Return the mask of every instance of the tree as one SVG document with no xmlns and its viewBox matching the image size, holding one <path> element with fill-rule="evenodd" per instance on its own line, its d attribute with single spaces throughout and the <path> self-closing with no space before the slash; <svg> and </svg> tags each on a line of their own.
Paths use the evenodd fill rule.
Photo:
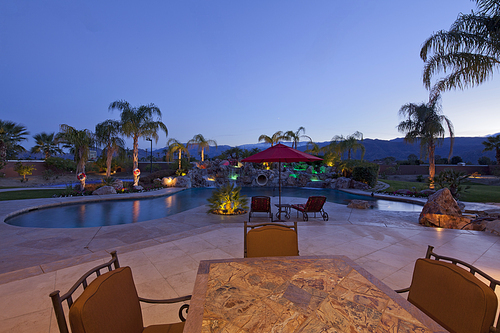
<svg viewBox="0 0 500 333">
<path fill-rule="evenodd" d="M 286 140 L 286 136 L 284 135 L 282 131 L 277 131 L 270 137 L 264 134 L 260 136 L 259 135 L 258 142 L 265 141 L 263 142 L 267 143 L 271 144 L 271 147 L 278 143 L 282 140 Z"/>
<path fill-rule="evenodd" d="M 34 140 L 35 138 L 36 145 L 31 148 L 31 153 L 44 153 L 46 160 L 50 157 L 55 154 L 61 154 L 63 149 L 59 148 L 57 140 L 55 140 L 55 132 L 50 133 L 42 132 L 33 136 Z"/>
<path fill-rule="evenodd" d="M 482 143 L 485 147 L 483 151 L 483 152 L 488 151 L 495 151 L 495 155 L 497 162 L 497 164 L 500 164 L 500 133 L 499 135 L 493 136 L 488 137 L 487 140 L 482 142 Z"/>
<path fill-rule="evenodd" d="M 128 102 L 121 100 L 110 103 L 109 110 L 111 111 L 117 109 L 121 111 L 121 125 L 122 133 L 127 137 L 133 138 L 133 170 L 138 169 L 138 140 L 140 137 L 151 138 L 155 139 L 156 144 L 159 138 L 158 133 L 160 129 L 164 131 L 168 137 L 168 130 L 165 124 L 161 120 L 162 115 L 160 109 L 153 103 L 132 108 Z M 134 171 L 134 186 L 138 185 L 139 176 Z"/>
<path fill-rule="evenodd" d="M 478 159 L 478 164 L 481 165 L 490 165 L 494 164 L 491 162 L 493 162 L 490 158 L 486 156 L 483 156 Z"/>
<path fill-rule="evenodd" d="M 26 135 L 29 135 L 29 133 L 24 125 L 18 124 L 11 121 L 6 121 L 0 120 L 0 167 L 3 167 L 2 163 L 6 163 L 6 160 L 13 159 L 17 158 L 17 153 L 26 151 L 26 149 L 20 145 L 21 141 L 27 140 Z"/>
<path fill-rule="evenodd" d="M 460 156 L 453 156 L 450 161 L 450 164 L 457 164 L 464 161 L 463 160 Z"/>
<path fill-rule="evenodd" d="M 361 159 L 362 161 L 365 153 L 365 146 L 358 141 L 363 141 L 363 135 L 361 132 L 357 131 L 356 132 L 348 136 L 341 141 L 341 147 L 343 147 L 343 150 L 348 152 L 348 159 L 351 159 L 351 153 L 355 153 L 357 150 L 361 150 Z"/>
<path fill-rule="evenodd" d="M 21 176 L 23 176 L 22 182 L 27 182 L 26 175 L 32 175 L 33 170 L 35 170 L 37 169 L 33 166 L 35 165 L 24 165 L 20 162 L 17 162 L 14 168 L 14 172 L 15 171 Z"/>
<path fill-rule="evenodd" d="M 398 125 L 398 131 L 405 134 L 405 143 L 413 143 L 416 141 L 420 141 L 421 154 L 429 157 L 429 172 L 430 188 L 434 190 L 435 162 L 435 156 L 434 156 L 436 145 L 442 144 L 446 131 L 444 126 L 445 124 L 450 135 L 450 149 L 449 158 L 451 157 L 453 149 L 454 135 L 453 125 L 449 119 L 441 113 L 441 107 L 439 103 L 439 96 L 426 104 L 425 103 L 417 104 L 410 103 L 402 106 L 399 111 L 400 115 L 407 118 Z"/>
<path fill-rule="evenodd" d="M 216 146 L 215 147 L 217 148 L 217 144 L 215 140 L 207 139 L 206 140 L 202 134 L 197 134 L 192 139 L 187 142 L 188 147 L 191 146 L 197 146 L 199 151 L 200 153 L 201 151 L 201 160 L 203 163 L 204 159 L 204 150 L 207 149 L 207 152 L 208 151 L 211 144 Z"/>
<path fill-rule="evenodd" d="M 285 140 L 293 141 L 292 142 L 292 148 L 297 149 L 298 143 L 299 142 L 301 137 L 308 138 L 311 140 L 311 138 L 305 134 L 305 128 L 301 126 L 296 132 L 290 131 L 285 132 L 283 135 Z M 305 135 L 300 135 L 301 131 Z"/>
<path fill-rule="evenodd" d="M 420 56 L 424 62 L 423 81 L 426 88 L 431 89 L 431 100 L 445 90 L 469 88 L 476 86 L 488 80 L 493 74 L 494 70 L 499 68 L 500 62 L 500 2 L 496 0 L 473 0 L 478 4 L 479 11 L 468 14 L 460 14 L 451 27 L 449 31 L 442 30 L 435 33 L 425 41 L 421 49 Z M 448 72 L 448 75 L 440 79 L 432 86 L 431 81 L 432 77 L 439 72 Z"/>
<path fill-rule="evenodd" d="M 167 153 L 170 157 L 176 150 L 178 153 L 178 168 L 180 171 L 181 167 L 181 164 L 182 152 L 186 153 L 186 154 L 189 158 L 189 153 L 188 148 L 177 140 L 173 138 L 172 138 L 167 141 L 168 150 Z"/>
<path fill-rule="evenodd" d="M 96 125 L 95 131 L 95 135 L 96 143 L 100 146 L 104 146 L 104 150 L 106 153 L 106 177 L 111 177 L 111 168 L 113 155 L 120 149 L 124 149 L 125 141 L 119 136 L 121 132 L 121 125 L 119 121 L 113 120 L 107 120 L 103 122 Z"/>
<path fill-rule="evenodd" d="M 76 162 L 77 166 L 76 172 L 80 181 L 81 190 L 84 190 L 85 186 L 85 165 L 89 158 L 90 147 L 94 145 L 94 136 L 92 132 L 87 129 L 82 130 L 78 130 L 71 126 L 64 124 L 60 124 L 60 132 L 56 136 L 56 140 L 62 143 L 64 148 L 70 148 L 70 152 L 74 155 L 74 161 Z M 83 173 L 82 177 L 79 176 Z"/>
</svg>

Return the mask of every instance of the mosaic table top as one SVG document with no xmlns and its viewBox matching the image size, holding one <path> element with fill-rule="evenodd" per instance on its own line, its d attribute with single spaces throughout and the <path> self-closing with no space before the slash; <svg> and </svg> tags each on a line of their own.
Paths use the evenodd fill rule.
<svg viewBox="0 0 500 333">
<path fill-rule="evenodd" d="M 447 332 L 443 328 L 383 283 L 345 256 L 316 256 L 312 257 L 291 257 L 253 258 L 201 261 L 199 268 L 184 332 L 188 333 L 209 332 L 315 332 L 427 332 Z"/>
</svg>

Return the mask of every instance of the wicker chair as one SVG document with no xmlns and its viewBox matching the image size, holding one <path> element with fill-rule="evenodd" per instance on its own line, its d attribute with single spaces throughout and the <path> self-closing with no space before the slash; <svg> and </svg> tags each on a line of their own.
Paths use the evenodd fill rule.
<svg viewBox="0 0 500 333">
<path fill-rule="evenodd" d="M 286 256 L 299 256 L 298 243 L 297 222 L 294 222 L 294 226 L 288 226 L 283 224 L 271 223 L 267 223 L 252 225 L 248 225 L 246 221 L 244 223 L 244 257 L 263 257 Z"/>
<path fill-rule="evenodd" d="M 144 328 L 140 302 L 153 303 L 174 303 L 187 301 L 191 299 L 191 295 L 172 299 L 160 300 L 145 299 L 138 296 L 132 276 L 131 267 L 124 267 L 120 268 L 116 251 L 111 252 L 112 259 L 108 262 L 92 269 L 83 275 L 70 289 L 67 293 L 61 296 L 58 289 L 50 294 L 55 312 L 60 333 L 69 333 L 62 302 L 66 301 L 69 308 L 69 319 L 72 333 L 91 333 L 95 332 L 120 333 L 161 332 L 179 333 L 183 331 L 185 321 L 183 311 L 187 313 L 189 305 L 185 304 L 180 307 L 179 314 L 181 322 L 172 324 L 154 325 Z M 73 302 L 73 293 L 83 287 L 83 293 Z M 88 284 L 87 279 L 94 274 L 98 277 Z M 101 275 L 101 270 L 107 268 L 108 271 Z"/>
<path fill-rule="evenodd" d="M 308 222 L 308 213 L 314 213 L 314 217 L 316 217 L 316 213 L 320 213 L 320 214 L 324 221 L 328 221 L 328 214 L 324 211 L 323 207 L 326 201 L 326 196 L 310 196 L 305 204 L 292 204 L 290 208 L 297 210 L 297 218 L 300 211 L 303 215 L 303 220 Z"/>
<path fill-rule="evenodd" d="M 495 279 L 471 265 L 460 260 L 435 254 L 432 246 L 429 245 L 425 259 L 417 259 L 414 270 L 411 286 L 405 289 L 395 290 L 399 293 L 408 292 L 408 301 L 412 303 L 442 326 L 451 332 L 460 333 L 486 333 L 499 331 L 493 326 L 499 302 L 494 291 L 496 286 L 500 285 L 500 281 Z M 489 282 L 489 286 L 482 282 L 475 274 Z M 497 321 L 497 329 L 499 324 Z"/>
<path fill-rule="evenodd" d="M 269 217 L 272 223 L 273 219 L 273 216 L 271 210 L 271 200 L 269 196 L 254 196 L 251 200 L 251 206 L 249 214 L 249 220 L 250 222 L 252 216 L 256 213 L 266 213 L 267 217 Z"/>
</svg>

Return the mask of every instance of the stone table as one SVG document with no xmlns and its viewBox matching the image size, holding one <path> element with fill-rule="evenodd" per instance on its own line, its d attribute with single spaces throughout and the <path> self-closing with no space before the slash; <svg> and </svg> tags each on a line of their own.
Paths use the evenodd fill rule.
<svg viewBox="0 0 500 333">
<path fill-rule="evenodd" d="M 301 257 L 242 258 L 238 259 L 205 260 L 200 262 L 184 333 L 202 332 L 407 332 L 447 332 L 443 328 L 406 300 L 346 256 L 311 256 Z"/>
</svg>

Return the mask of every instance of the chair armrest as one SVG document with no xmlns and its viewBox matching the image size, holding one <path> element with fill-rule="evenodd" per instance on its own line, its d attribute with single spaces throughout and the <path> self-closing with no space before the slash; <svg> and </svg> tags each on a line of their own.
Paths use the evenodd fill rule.
<svg viewBox="0 0 500 333">
<path fill-rule="evenodd" d="M 411 287 L 408 287 L 403 289 L 393 290 L 397 293 L 402 293 L 409 292 L 410 288 Z"/>
<path fill-rule="evenodd" d="M 163 304 L 169 304 L 181 302 L 186 301 L 191 299 L 192 295 L 188 295 L 186 296 L 175 298 L 158 300 L 156 299 L 150 299 L 139 297 L 139 300 L 142 302 L 148 303 Z"/>
<path fill-rule="evenodd" d="M 139 297 L 139 301 L 147 303 L 164 304 L 169 304 L 181 302 L 190 300 L 192 296 L 193 295 L 189 295 L 185 296 L 176 298 L 159 300 L 149 299 Z M 178 312 L 179 317 L 182 322 L 186 321 L 185 315 L 184 317 L 183 311 L 185 310 L 187 315 L 189 308 L 189 304 L 183 304 L 180 308 Z"/>
</svg>

